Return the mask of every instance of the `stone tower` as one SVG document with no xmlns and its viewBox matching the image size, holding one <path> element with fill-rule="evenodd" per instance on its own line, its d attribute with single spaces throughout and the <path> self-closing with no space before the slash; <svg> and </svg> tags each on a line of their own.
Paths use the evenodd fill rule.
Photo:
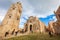
<svg viewBox="0 0 60 40">
<path fill-rule="evenodd" d="M 19 27 L 17 26 L 19 26 L 20 18 L 22 11 L 22 7 L 21 3 L 17 2 L 18 3 L 12 4 L 7 13 L 1 24 L 0 29 L 0 33 L 4 34 L 6 32 L 10 32 L 15 29 L 16 31 Z"/>
<path fill-rule="evenodd" d="M 49 28 L 52 32 L 56 34 L 60 34 L 60 6 L 59 6 L 56 12 L 54 12 L 56 16 L 57 20 L 57 21 L 55 22 L 51 21 L 53 22 L 49 22 Z"/>
<path fill-rule="evenodd" d="M 58 22 L 60 19 L 60 6 L 59 6 L 56 12 L 54 12 L 56 16 Z"/>
<path fill-rule="evenodd" d="M 54 27 L 55 25 L 54 29 L 55 27 L 55 32 L 59 34 L 60 34 L 60 30 L 59 32 L 60 28 L 60 6 L 59 6 L 56 12 L 54 12 L 56 16 L 57 20 L 53 25 Z"/>
</svg>

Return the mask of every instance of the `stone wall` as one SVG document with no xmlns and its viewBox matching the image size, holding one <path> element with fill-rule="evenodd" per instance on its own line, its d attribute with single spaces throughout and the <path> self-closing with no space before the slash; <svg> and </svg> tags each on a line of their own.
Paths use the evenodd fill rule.
<svg viewBox="0 0 60 40">
<path fill-rule="evenodd" d="M 28 32 L 28 33 L 31 32 L 45 32 L 45 27 L 46 27 L 44 23 L 40 21 L 37 17 L 30 16 L 26 23 L 24 25 L 24 30 Z"/>
</svg>

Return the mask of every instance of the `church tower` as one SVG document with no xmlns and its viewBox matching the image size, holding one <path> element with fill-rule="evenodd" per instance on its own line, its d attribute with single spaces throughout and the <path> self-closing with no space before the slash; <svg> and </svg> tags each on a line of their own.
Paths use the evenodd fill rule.
<svg viewBox="0 0 60 40">
<path fill-rule="evenodd" d="M 19 26 L 20 18 L 22 11 L 22 6 L 20 2 L 16 2 L 18 3 L 12 4 L 7 13 L 1 24 L 0 33 L 4 34 L 6 34 L 4 33 L 9 31 L 10 32 L 15 29 L 16 31 L 19 27 L 17 26 Z"/>
</svg>

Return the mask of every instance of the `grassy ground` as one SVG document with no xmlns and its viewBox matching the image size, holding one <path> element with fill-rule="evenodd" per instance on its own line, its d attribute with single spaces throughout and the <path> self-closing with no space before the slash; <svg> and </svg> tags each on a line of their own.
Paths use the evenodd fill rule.
<svg viewBox="0 0 60 40">
<path fill-rule="evenodd" d="M 12 38 L 6 39 L 4 40 L 60 40 L 60 36 L 53 36 L 51 37 L 47 34 L 29 34 L 31 35 L 20 36 Z"/>
</svg>

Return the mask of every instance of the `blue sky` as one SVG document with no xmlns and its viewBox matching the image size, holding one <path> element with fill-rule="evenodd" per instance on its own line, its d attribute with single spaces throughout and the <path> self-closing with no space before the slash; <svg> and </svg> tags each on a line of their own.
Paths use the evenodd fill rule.
<svg viewBox="0 0 60 40">
<path fill-rule="evenodd" d="M 44 22 L 47 27 L 49 25 L 47 24 L 51 21 L 56 21 L 57 20 L 55 14 L 51 14 L 53 15 L 50 15 L 45 18 L 38 18 L 43 22 Z"/>
<path fill-rule="evenodd" d="M 58 7 L 60 4 L 60 0 L 0 0 L 0 23 L 1 23 L 3 19 L 7 12 L 7 11 L 12 3 L 14 3 L 20 1 L 21 2 L 23 7 L 22 14 L 20 19 L 20 23 L 19 27 L 22 28 L 23 28 L 24 23 L 27 21 L 28 17 L 33 16 L 35 16 L 39 18 L 39 20 L 40 20 L 46 24 L 47 26 L 48 24 L 48 22 L 53 20 L 56 21 L 57 20 L 55 16 L 54 11 L 56 11 Z"/>
</svg>

